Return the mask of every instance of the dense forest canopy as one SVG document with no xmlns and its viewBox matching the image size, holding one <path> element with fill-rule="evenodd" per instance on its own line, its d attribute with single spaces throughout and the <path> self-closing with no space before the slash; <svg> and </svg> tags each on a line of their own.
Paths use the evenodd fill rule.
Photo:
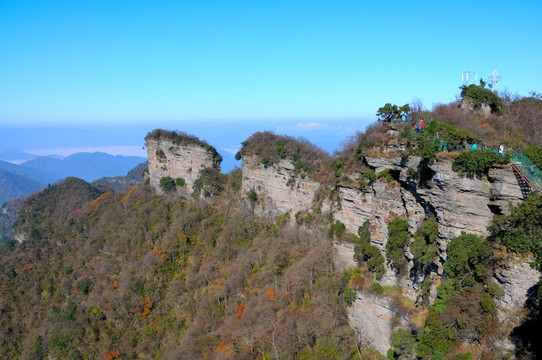
<svg viewBox="0 0 542 360">
<path fill-rule="evenodd" d="M 82 181 L 72 179 L 50 188 L 29 200 L 16 226 L 31 235 L 22 245 L 9 240 L 2 249 L 0 281 L 2 293 L 0 304 L 0 355 L 4 358 L 42 358 L 46 356 L 67 359 L 94 359 L 114 354 L 124 358 L 148 357 L 169 359 L 180 358 L 259 358 L 263 356 L 316 358 L 328 353 L 340 354 L 335 358 L 350 359 L 359 353 L 358 343 L 346 322 L 345 305 L 342 295 L 346 283 L 342 276 L 333 270 L 331 243 L 326 236 L 327 230 L 315 228 L 309 233 L 295 226 L 264 223 L 231 195 L 239 178 L 231 178 L 225 190 L 227 194 L 212 205 L 207 202 L 152 194 L 145 185 L 120 193 L 103 193 Z"/>
</svg>

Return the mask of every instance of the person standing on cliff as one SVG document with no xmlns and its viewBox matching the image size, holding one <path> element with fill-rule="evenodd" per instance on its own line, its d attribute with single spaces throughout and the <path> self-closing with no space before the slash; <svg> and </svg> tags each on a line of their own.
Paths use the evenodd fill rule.
<svg viewBox="0 0 542 360">
<path fill-rule="evenodd" d="M 420 129 L 422 133 L 424 130 L 424 122 L 422 119 L 420 126 Z"/>
</svg>

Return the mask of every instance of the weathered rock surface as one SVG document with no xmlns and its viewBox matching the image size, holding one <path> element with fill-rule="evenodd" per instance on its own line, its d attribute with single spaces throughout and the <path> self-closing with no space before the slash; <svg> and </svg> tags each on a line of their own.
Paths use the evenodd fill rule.
<svg viewBox="0 0 542 360">
<path fill-rule="evenodd" d="M 488 171 L 488 180 L 492 183 L 491 196 L 491 200 L 489 206 L 493 206 L 496 212 L 504 214 L 505 213 L 509 213 L 510 209 L 510 205 L 516 205 L 523 197 L 521 190 L 510 166 L 508 166 L 501 168 L 493 168 Z"/>
<path fill-rule="evenodd" d="M 524 259 L 517 257 L 512 257 L 509 262 L 505 266 L 498 268 L 493 276 L 494 281 L 501 285 L 504 292 L 504 295 L 498 305 L 509 310 L 523 308 L 528 297 L 529 290 L 535 286 L 538 281 L 540 276 L 540 272 L 532 268 L 529 264 L 534 260 L 531 258 Z"/>
<path fill-rule="evenodd" d="M 433 209 L 439 223 L 439 237 L 446 242 L 457 236 L 461 235 L 462 231 L 484 236 L 488 235 L 487 226 L 492 222 L 493 214 L 488 205 L 490 201 L 492 187 L 488 180 L 461 176 L 452 170 L 452 162 L 447 160 L 431 163 L 430 168 L 434 173 L 427 189 L 420 187 L 416 190 L 420 195 Z"/>
<path fill-rule="evenodd" d="M 408 327 L 408 319 L 397 311 L 393 305 L 392 300 L 386 297 L 376 296 L 368 293 L 356 292 L 356 298 L 354 302 L 347 310 L 349 322 L 354 331 L 363 345 L 371 347 L 385 355 L 390 346 L 390 338 L 392 331 L 400 327 L 404 328 Z"/>
<path fill-rule="evenodd" d="M 213 153 L 206 148 L 196 145 L 175 145 L 170 139 L 162 139 L 156 140 L 152 139 L 148 139 L 146 144 L 148 155 L 150 186 L 156 192 L 161 193 L 162 189 L 159 186 L 161 177 L 171 176 L 173 179 L 180 178 L 185 179 L 184 194 L 190 194 L 193 190 L 193 185 L 200 175 L 200 171 L 206 168 L 215 168 L 217 163 Z"/>
<path fill-rule="evenodd" d="M 295 168 L 291 161 L 285 159 L 274 165 L 267 168 L 258 161 L 256 157 L 247 157 L 243 159 L 242 195 L 246 195 L 253 189 L 257 193 L 259 206 L 256 210 L 262 215 L 268 215 L 272 218 L 288 212 L 293 220 L 296 212 L 309 209 L 312 205 L 315 194 L 321 183 L 313 181 L 307 176 L 304 179 L 294 173 Z"/>
<path fill-rule="evenodd" d="M 342 243 L 334 241 L 333 243 L 334 251 L 333 262 L 334 260 L 334 265 L 337 271 L 341 271 L 356 267 L 358 266 L 357 262 L 354 259 L 354 244 L 350 243 Z"/>
<path fill-rule="evenodd" d="M 369 166 L 374 169 L 376 173 L 378 173 L 386 169 L 391 169 L 397 171 L 401 171 L 406 170 L 410 167 L 414 169 L 418 168 L 420 161 L 420 157 L 416 156 L 413 156 L 406 159 L 399 156 L 385 157 L 376 157 L 366 156 L 365 158 Z"/>
</svg>

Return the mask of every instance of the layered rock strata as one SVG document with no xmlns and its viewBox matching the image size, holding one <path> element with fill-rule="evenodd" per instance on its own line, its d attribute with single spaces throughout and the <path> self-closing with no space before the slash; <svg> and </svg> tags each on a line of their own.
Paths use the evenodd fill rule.
<svg viewBox="0 0 542 360">
<path fill-rule="evenodd" d="M 265 167 L 256 157 L 252 156 L 243 158 L 242 194 L 246 196 L 252 189 L 256 192 L 259 206 L 255 209 L 259 214 L 274 218 L 285 213 L 289 213 L 292 220 L 297 212 L 311 208 L 316 191 L 320 187 L 320 183 L 312 180 L 306 175 L 304 179 L 295 173 L 295 167 L 291 161 L 287 159 L 283 159 L 279 163 L 272 166 Z"/>
<path fill-rule="evenodd" d="M 355 302 L 348 308 L 347 312 L 350 325 L 353 329 L 362 345 L 374 348 L 384 355 L 390 347 L 390 333 L 400 327 L 405 328 L 409 328 L 409 319 L 403 314 L 398 311 L 394 305 L 392 299 L 367 293 L 357 292 Z"/>
<path fill-rule="evenodd" d="M 185 185 L 178 189 L 182 194 L 190 194 L 194 189 L 194 184 L 200 176 L 200 171 L 206 168 L 217 168 L 218 161 L 214 152 L 205 147 L 196 144 L 192 145 L 178 145 L 166 138 L 164 139 L 147 139 L 146 145 L 148 154 L 149 172 L 149 179 L 151 188 L 158 193 L 164 192 L 160 187 L 160 180 L 164 177 L 168 176 L 174 179 L 181 178 L 185 180 Z"/>
</svg>

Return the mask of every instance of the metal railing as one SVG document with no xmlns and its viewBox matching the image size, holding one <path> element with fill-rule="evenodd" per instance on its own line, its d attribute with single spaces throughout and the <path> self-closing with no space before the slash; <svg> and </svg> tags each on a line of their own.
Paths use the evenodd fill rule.
<svg viewBox="0 0 542 360">
<path fill-rule="evenodd" d="M 511 158 L 511 162 L 514 167 L 526 181 L 529 186 L 540 195 L 542 192 L 542 172 L 524 153 L 520 151 L 516 151 Z"/>
</svg>

